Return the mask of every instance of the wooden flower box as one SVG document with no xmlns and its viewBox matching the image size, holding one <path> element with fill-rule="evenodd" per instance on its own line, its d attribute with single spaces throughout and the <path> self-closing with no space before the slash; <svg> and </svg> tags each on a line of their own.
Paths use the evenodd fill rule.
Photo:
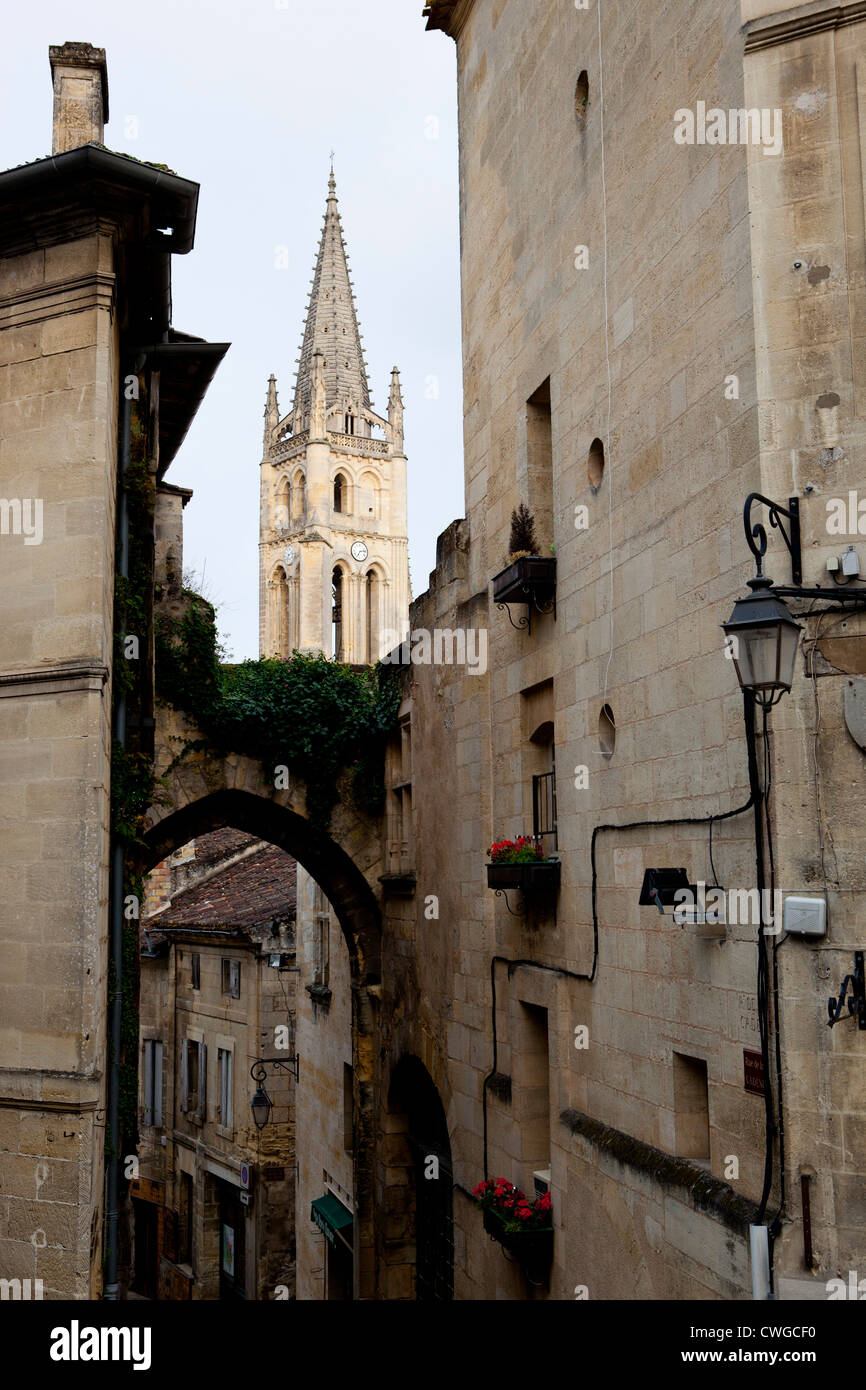
<svg viewBox="0 0 866 1390">
<path fill-rule="evenodd" d="M 552 1262 L 554 1231 L 553 1226 L 537 1229 L 507 1232 L 505 1219 L 493 1208 L 484 1208 L 483 1219 L 484 1230 L 517 1260 L 525 1269 L 542 1272 L 548 1270 Z"/>
<path fill-rule="evenodd" d="M 493 596 L 496 603 L 530 603 L 537 607 L 553 598 L 556 587 L 556 568 L 557 562 L 555 557 L 523 556 L 514 561 L 493 578 Z"/>
<path fill-rule="evenodd" d="M 560 881 L 561 865 L 559 860 L 538 860 L 534 862 L 518 863 L 487 863 L 487 882 L 490 889 L 518 889 L 526 893 L 555 891 L 559 886 Z"/>
</svg>

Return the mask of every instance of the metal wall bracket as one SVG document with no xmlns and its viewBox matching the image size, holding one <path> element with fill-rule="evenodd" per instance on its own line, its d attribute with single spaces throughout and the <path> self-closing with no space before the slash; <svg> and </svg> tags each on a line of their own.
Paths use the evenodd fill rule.
<svg viewBox="0 0 866 1390">
<path fill-rule="evenodd" d="M 511 909 L 509 904 L 506 890 L 502 889 L 495 889 L 495 896 L 504 898 L 507 911 L 512 915 L 517 917 L 521 917 L 525 916 L 525 910 L 516 912 Z"/>
<path fill-rule="evenodd" d="M 831 997 L 828 1004 L 829 1019 L 827 1024 L 831 1028 L 841 1021 L 843 1008 L 847 1001 L 848 1016 L 857 1019 L 859 1030 L 866 1031 L 866 976 L 864 976 L 864 951 L 855 951 L 854 956 L 854 972 L 844 978 L 838 998 Z M 850 995 L 847 993 L 850 985 Z"/>
<path fill-rule="evenodd" d="M 788 509 L 757 493 L 750 493 L 746 500 L 744 508 L 744 525 L 747 543 L 756 560 L 758 577 L 762 575 L 762 562 L 767 549 L 767 534 L 764 525 L 759 521 L 752 525 L 750 515 L 753 504 L 757 502 L 767 507 L 770 525 L 779 530 L 791 558 L 793 585 L 802 585 L 802 569 L 799 500 L 796 496 L 788 499 Z M 787 530 L 781 518 L 787 518 L 789 525 Z"/>
<path fill-rule="evenodd" d="M 527 604 L 527 613 L 516 623 L 511 613 L 511 606 L 507 603 L 501 602 L 496 605 L 497 609 L 506 611 L 511 624 L 517 631 L 526 630 L 531 636 L 531 604 Z"/>
</svg>

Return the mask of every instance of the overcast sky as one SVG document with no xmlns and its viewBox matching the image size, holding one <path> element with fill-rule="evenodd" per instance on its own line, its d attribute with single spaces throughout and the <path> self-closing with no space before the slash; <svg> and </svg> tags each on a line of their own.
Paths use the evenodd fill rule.
<svg viewBox="0 0 866 1390">
<path fill-rule="evenodd" d="M 258 504 L 265 390 L 271 370 L 277 377 L 281 414 L 290 410 L 304 314 L 325 205 L 330 151 L 334 149 L 337 190 L 366 352 L 374 410 L 386 413 L 390 369 L 396 362 L 402 373 L 409 466 L 409 539 L 413 594 L 423 593 L 435 560 L 435 537 L 463 510 L 455 57 L 453 41 L 425 30 L 420 0 L 148 0 L 137 6 L 112 0 L 41 0 L 6 8 L 0 58 L 0 169 L 50 154 L 52 103 L 48 45 L 84 40 L 107 50 L 110 102 L 107 147 L 166 165 L 201 184 L 195 250 L 174 260 L 174 327 L 211 340 L 233 343 L 167 480 L 196 492 L 185 513 L 185 566 L 202 573 L 234 659 L 258 655 Z"/>
</svg>

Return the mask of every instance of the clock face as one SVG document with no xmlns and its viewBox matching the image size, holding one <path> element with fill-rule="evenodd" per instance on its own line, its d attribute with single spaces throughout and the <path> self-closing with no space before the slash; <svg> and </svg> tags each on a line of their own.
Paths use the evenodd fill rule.
<svg viewBox="0 0 866 1390">
<path fill-rule="evenodd" d="M 351 550 L 352 557 L 359 562 L 366 560 L 368 553 L 368 548 L 363 542 L 357 541 L 352 545 Z"/>
<path fill-rule="evenodd" d="M 288 546 L 284 552 L 284 559 L 285 563 L 291 565 L 295 558 L 295 551 L 293 546 Z"/>
</svg>

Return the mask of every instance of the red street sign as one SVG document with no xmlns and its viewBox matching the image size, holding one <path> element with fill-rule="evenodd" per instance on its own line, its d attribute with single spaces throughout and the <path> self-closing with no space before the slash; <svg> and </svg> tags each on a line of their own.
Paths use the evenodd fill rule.
<svg viewBox="0 0 866 1390">
<path fill-rule="evenodd" d="M 765 1077 L 762 1052 L 744 1049 L 743 1053 L 744 1067 L 744 1084 L 745 1090 L 763 1096 L 765 1092 Z"/>
</svg>

